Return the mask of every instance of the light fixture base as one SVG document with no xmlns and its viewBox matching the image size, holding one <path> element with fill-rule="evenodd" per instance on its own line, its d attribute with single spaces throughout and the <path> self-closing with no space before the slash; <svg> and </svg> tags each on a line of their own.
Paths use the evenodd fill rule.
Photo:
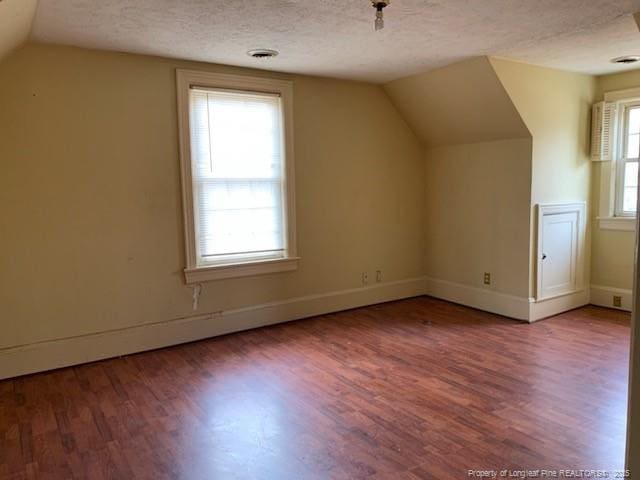
<svg viewBox="0 0 640 480">
<path fill-rule="evenodd" d="M 374 25 L 376 31 L 384 29 L 384 22 L 383 9 L 390 4 L 390 0 L 371 0 L 373 6 L 376 10 L 376 15 Z"/>
</svg>

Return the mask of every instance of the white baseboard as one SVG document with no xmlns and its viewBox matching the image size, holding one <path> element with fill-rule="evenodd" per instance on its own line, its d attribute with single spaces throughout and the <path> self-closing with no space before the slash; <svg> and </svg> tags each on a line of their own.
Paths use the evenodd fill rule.
<svg viewBox="0 0 640 480">
<path fill-rule="evenodd" d="M 537 300 L 531 299 L 529 317 L 529 321 L 533 322 L 556 315 L 586 305 L 590 304 L 590 293 L 588 288 L 586 288 L 569 294 L 558 296 L 553 298 Z"/>
<path fill-rule="evenodd" d="M 316 295 L 312 295 L 225 311 L 207 313 L 148 324 L 0 349 L 0 379 L 49 370 L 188 342 L 259 327 L 368 305 L 417 296 L 424 294 L 515 319 L 533 322 L 589 303 L 612 308 L 613 294 L 622 296 L 622 310 L 631 311 L 632 291 L 595 285 L 590 288 L 572 294 L 537 302 L 531 299 L 428 277 L 421 277 Z"/>
<path fill-rule="evenodd" d="M 546 300 L 537 301 L 532 298 L 519 297 L 490 290 L 427 277 L 425 281 L 426 285 L 424 292 L 428 295 L 482 310 L 502 315 L 510 318 L 532 322 L 589 304 L 589 290 L 585 289 L 574 293 Z"/>
<path fill-rule="evenodd" d="M 529 299 L 525 297 L 520 297 L 502 293 L 489 289 L 479 288 L 448 281 L 427 277 L 425 281 L 425 293 L 431 296 L 478 309 L 498 314 L 515 319 L 529 321 Z"/>
<path fill-rule="evenodd" d="M 631 311 L 632 307 L 632 290 L 599 285 L 591 285 L 591 298 L 590 303 L 594 305 L 627 311 Z M 622 301 L 620 308 L 613 305 L 613 296 L 620 296 Z"/>
<path fill-rule="evenodd" d="M 424 278 L 422 277 L 328 293 L 301 297 L 226 311 L 208 313 L 126 328 L 0 349 L 0 379 L 49 370 L 178 344 L 249 329 L 357 307 L 417 296 L 424 294 Z"/>
</svg>

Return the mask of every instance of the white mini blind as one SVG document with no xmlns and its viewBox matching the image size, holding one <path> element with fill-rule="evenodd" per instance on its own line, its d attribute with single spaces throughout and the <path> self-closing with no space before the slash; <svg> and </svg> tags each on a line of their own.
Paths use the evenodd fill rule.
<svg viewBox="0 0 640 480">
<path fill-rule="evenodd" d="M 616 121 L 616 107 L 615 103 L 605 102 L 597 102 L 592 108 L 591 156 L 593 161 L 609 161 L 613 159 L 614 139 L 614 132 Z"/>
<path fill-rule="evenodd" d="M 274 94 L 190 88 L 190 118 L 192 173 L 197 257 L 199 264 L 227 263 L 237 261 L 283 257 L 286 249 L 284 217 L 284 163 L 281 98 Z"/>
</svg>

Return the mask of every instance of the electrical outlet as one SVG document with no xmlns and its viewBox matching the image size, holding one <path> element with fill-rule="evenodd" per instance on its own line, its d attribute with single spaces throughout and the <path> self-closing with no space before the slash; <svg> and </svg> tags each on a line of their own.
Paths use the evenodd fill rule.
<svg viewBox="0 0 640 480">
<path fill-rule="evenodd" d="M 622 297 L 620 296 L 615 296 L 614 294 L 613 299 L 613 306 L 616 307 L 622 307 Z"/>
<path fill-rule="evenodd" d="M 376 282 L 378 283 L 382 282 L 382 272 L 381 270 L 377 270 L 376 273 Z"/>
<path fill-rule="evenodd" d="M 491 283 L 491 273 L 487 272 L 484 273 L 484 278 L 483 283 L 486 285 L 490 285 Z"/>
<path fill-rule="evenodd" d="M 362 272 L 361 277 L 363 285 L 364 284 L 368 284 L 369 282 L 369 277 L 368 272 Z"/>
</svg>

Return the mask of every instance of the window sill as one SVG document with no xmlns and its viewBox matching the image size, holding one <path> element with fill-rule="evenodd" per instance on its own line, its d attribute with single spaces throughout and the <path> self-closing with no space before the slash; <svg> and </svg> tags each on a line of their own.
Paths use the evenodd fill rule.
<svg viewBox="0 0 640 480">
<path fill-rule="evenodd" d="M 190 268 L 184 269 L 186 283 L 191 284 L 209 281 L 274 273 L 297 270 L 298 266 L 299 257 L 290 257 L 286 258 L 282 258 L 231 264 Z"/>
<path fill-rule="evenodd" d="M 599 228 L 603 230 L 614 230 L 635 232 L 636 228 L 636 217 L 598 217 L 597 219 L 599 222 Z"/>
</svg>

